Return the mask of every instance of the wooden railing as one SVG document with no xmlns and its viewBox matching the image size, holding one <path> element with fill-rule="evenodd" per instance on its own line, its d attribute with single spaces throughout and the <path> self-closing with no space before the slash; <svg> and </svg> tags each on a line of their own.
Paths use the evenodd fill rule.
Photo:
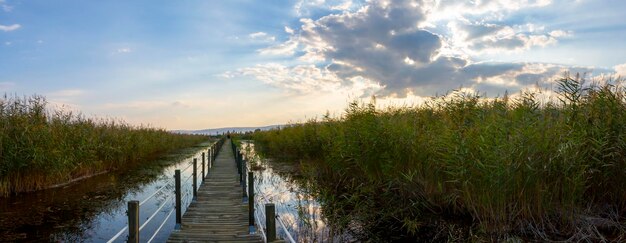
<svg viewBox="0 0 626 243">
<path fill-rule="evenodd" d="M 243 193 L 244 201 L 248 201 L 249 215 L 249 224 L 250 232 L 254 234 L 257 228 L 259 232 L 266 242 L 273 242 L 278 240 L 276 232 L 277 227 L 276 222 L 278 222 L 278 226 L 280 226 L 284 234 L 287 241 L 292 243 L 296 242 L 284 223 L 281 219 L 279 214 L 276 214 L 275 206 L 273 203 L 265 202 L 259 202 L 255 201 L 255 191 L 258 191 L 254 183 L 254 173 L 249 169 L 241 151 L 231 139 L 231 145 L 236 161 L 241 184 L 243 189 Z M 261 223 L 260 217 L 264 217 L 265 227 L 256 227 L 256 225 Z M 255 214 L 255 208 L 259 212 Z"/>
<path fill-rule="evenodd" d="M 128 219 L 128 225 L 117 232 L 107 243 L 113 242 L 126 232 L 128 232 L 127 242 L 139 242 L 141 230 L 150 223 L 169 201 L 174 196 L 175 207 L 170 211 L 150 238 L 145 242 L 152 242 L 156 236 L 160 231 L 171 216 L 175 211 L 176 224 L 174 229 L 180 229 L 182 221 L 183 207 L 188 207 L 191 202 L 195 201 L 197 197 L 198 181 L 198 167 L 197 158 L 193 158 L 189 166 L 183 169 L 177 169 L 173 175 L 175 188 L 173 195 L 168 196 L 154 212 L 141 224 L 139 216 L 140 211 L 140 207 L 166 188 L 168 184 L 163 185 L 149 196 L 141 201 L 135 200 L 128 201 L 128 207 L 127 211 Z M 225 137 L 208 147 L 206 153 L 202 151 L 201 174 L 201 184 L 208 175 L 219 152 L 225 141 Z M 183 195 L 182 188 L 182 184 L 186 183 L 193 178 L 192 187 L 192 193 Z M 188 177 L 182 182 L 181 173 L 186 171 L 193 167 L 192 175 Z M 184 205 L 182 199 L 186 196 L 192 197 L 188 204 Z"/>
</svg>

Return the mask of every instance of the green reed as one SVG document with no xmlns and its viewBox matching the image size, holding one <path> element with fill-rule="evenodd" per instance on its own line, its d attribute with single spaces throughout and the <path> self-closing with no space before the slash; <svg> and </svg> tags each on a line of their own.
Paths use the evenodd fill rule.
<svg viewBox="0 0 626 243">
<path fill-rule="evenodd" d="M 58 109 L 49 109 L 43 96 L 19 97 L 10 97 L 5 95 L 0 101 L 0 195 L 6 196 L 12 193 L 42 189 L 80 177 L 122 168 L 152 159 L 168 151 L 197 144 L 208 139 L 202 136 L 173 134 L 162 129 L 157 129 L 144 126 L 131 126 L 121 121 L 86 118 L 80 114 Z"/>
<path fill-rule="evenodd" d="M 320 120 L 314 119 L 302 124 L 293 124 L 282 129 L 255 133 L 254 138 L 261 152 L 270 156 L 298 162 L 316 183 L 327 217 L 339 224 L 352 227 L 356 235 L 365 234 L 367 238 L 378 237 L 388 240 L 421 237 L 448 240 L 458 237 L 468 238 L 480 235 L 492 238 L 515 237 L 544 240 L 549 239 L 623 239 L 626 226 L 626 92 L 620 79 L 586 83 L 581 77 L 566 76 L 557 81 L 558 86 L 551 98 L 541 98 L 547 91 L 531 92 L 525 91 L 513 98 L 506 95 L 501 98 L 489 99 L 461 92 L 433 98 L 428 102 L 414 107 L 392 107 L 376 109 L 374 104 L 351 103 L 340 118 L 325 117 Z"/>
</svg>

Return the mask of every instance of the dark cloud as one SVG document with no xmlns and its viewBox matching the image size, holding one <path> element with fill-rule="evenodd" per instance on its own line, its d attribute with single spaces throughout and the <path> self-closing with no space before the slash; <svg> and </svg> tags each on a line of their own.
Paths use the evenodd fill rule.
<svg viewBox="0 0 626 243">
<path fill-rule="evenodd" d="M 353 85 L 356 79 L 379 83 L 377 95 L 403 97 L 410 93 L 415 95 L 426 96 L 443 93 L 461 87 L 480 89 L 491 92 L 499 93 L 504 90 L 515 91 L 526 85 L 537 82 L 544 82 L 563 68 L 555 66 L 547 68 L 539 64 L 474 62 L 465 55 L 456 55 L 450 52 L 451 39 L 459 37 L 463 48 L 468 48 L 472 51 L 491 50 L 515 50 L 553 43 L 566 32 L 537 33 L 519 27 L 500 24 L 492 24 L 487 21 L 453 20 L 451 27 L 453 33 L 435 33 L 436 28 L 427 29 L 420 27 L 432 16 L 443 9 L 454 7 L 461 8 L 462 14 L 496 13 L 500 10 L 511 11 L 529 6 L 542 6 L 550 2 L 545 0 L 511 1 L 486 0 L 482 1 L 440 1 L 438 5 L 432 5 L 433 1 L 409 0 L 395 0 L 383 1 L 371 0 L 359 9 L 326 15 L 318 19 L 301 19 L 302 25 L 290 38 L 289 43 L 297 43 L 299 51 L 294 52 L 301 61 L 312 63 L 307 70 L 324 74 L 319 76 L 330 77 L 331 83 L 346 86 Z M 257 78 L 274 85 L 289 87 L 296 86 L 299 80 L 307 80 L 309 87 L 314 87 L 314 79 L 299 77 L 297 72 L 286 70 L 281 71 L 292 76 L 284 77 L 260 69 L 264 66 L 257 66 L 255 72 L 250 72 L 261 76 Z M 368 85 L 368 90 L 373 91 L 374 86 Z"/>
</svg>

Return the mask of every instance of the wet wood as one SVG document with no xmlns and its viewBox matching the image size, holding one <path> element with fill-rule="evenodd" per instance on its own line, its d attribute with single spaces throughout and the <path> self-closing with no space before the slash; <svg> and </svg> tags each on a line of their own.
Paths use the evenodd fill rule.
<svg viewBox="0 0 626 243">
<path fill-rule="evenodd" d="M 227 141 L 222 147 L 213 163 L 213 167 L 209 171 L 205 181 L 198 190 L 197 196 L 197 200 L 191 204 L 183 216 L 181 230 L 175 230 L 169 237 L 168 242 L 262 242 L 262 238 L 258 235 L 254 234 L 249 234 L 248 220 L 248 206 L 243 201 L 236 161 L 230 146 L 230 141 Z"/>
</svg>

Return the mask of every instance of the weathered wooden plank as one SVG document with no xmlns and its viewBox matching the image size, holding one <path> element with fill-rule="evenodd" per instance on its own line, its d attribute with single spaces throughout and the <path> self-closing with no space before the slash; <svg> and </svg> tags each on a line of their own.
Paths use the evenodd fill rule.
<svg viewBox="0 0 626 243">
<path fill-rule="evenodd" d="M 168 242 L 262 242 L 261 236 L 255 234 L 251 235 L 248 231 L 248 205 L 242 202 L 241 188 L 234 155 L 227 141 L 220 151 L 217 157 L 213 162 L 213 167 L 209 170 L 205 180 L 198 190 L 197 200 L 191 204 L 183 216 L 180 230 L 175 230 L 169 237 Z"/>
</svg>

